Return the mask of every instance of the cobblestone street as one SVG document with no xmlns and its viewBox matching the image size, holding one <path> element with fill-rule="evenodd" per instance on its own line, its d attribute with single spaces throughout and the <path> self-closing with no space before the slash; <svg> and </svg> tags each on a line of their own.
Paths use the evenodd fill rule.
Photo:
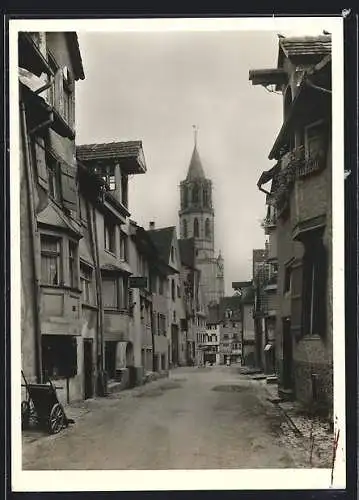
<svg viewBox="0 0 359 500">
<path fill-rule="evenodd" d="M 75 424 L 56 435 L 50 436 L 28 431 L 23 438 L 23 469 L 29 470 L 60 469 L 191 469 L 309 467 L 309 458 L 307 450 L 296 437 L 296 443 L 286 435 L 284 417 L 279 408 L 269 402 L 265 385 L 240 374 L 238 366 L 225 366 L 204 368 L 179 368 L 170 372 L 169 378 L 163 379 L 101 399 L 90 400 L 69 409 L 70 413 L 77 416 Z"/>
</svg>

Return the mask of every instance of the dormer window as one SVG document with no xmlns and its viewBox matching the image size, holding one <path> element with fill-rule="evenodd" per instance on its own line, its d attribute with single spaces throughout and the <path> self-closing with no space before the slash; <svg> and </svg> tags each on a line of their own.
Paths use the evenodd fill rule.
<svg viewBox="0 0 359 500">
<path fill-rule="evenodd" d="M 108 186 L 110 191 L 112 191 L 116 189 L 115 168 L 114 166 L 106 166 L 101 168 L 101 176 Z"/>
</svg>

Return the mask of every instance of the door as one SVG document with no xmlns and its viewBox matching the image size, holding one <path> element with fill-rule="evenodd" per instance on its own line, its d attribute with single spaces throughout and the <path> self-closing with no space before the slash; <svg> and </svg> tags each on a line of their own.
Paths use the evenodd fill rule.
<svg viewBox="0 0 359 500">
<path fill-rule="evenodd" d="M 178 363 L 179 355 L 178 336 L 178 326 L 172 323 L 171 327 L 171 331 L 172 351 L 172 361 L 173 365 L 177 365 Z"/>
<path fill-rule="evenodd" d="M 84 353 L 84 399 L 92 398 L 93 394 L 93 379 L 92 375 L 93 371 L 93 339 L 83 339 Z"/>
<path fill-rule="evenodd" d="M 293 389 L 293 372 L 292 374 L 293 366 L 293 359 L 291 327 L 291 323 L 290 318 L 283 318 L 283 389 Z"/>
</svg>

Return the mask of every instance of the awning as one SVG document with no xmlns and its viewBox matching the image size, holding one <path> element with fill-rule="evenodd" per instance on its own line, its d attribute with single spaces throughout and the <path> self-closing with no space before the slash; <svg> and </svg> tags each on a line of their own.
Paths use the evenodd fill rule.
<svg viewBox="0 0 359 500">
<path fill-rule="evenodd" d="M 266 352 L 271 350 L 273 348 L 273 344 L 266 344 L 265 348 L 264 346 L 264 351 L 266 351 Z"/>
</svg>

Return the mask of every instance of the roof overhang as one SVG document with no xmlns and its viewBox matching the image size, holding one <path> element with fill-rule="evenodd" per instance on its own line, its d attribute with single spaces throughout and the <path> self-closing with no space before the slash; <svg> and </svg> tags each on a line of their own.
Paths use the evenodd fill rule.
<svg viewBox="0 0 359 500">
<path fill-rule="evenodd" d="M 40 76 L 43 72 L 49 75 L 53 75 L 53 72 L 46 59 L 35 42 L 32 38 L 29 33 L 25 32 L 20 32 L 18 38 L 18 65 L 23 68 L 33 73 L 37 76 Z"/>
<path fill-rule="evenodd" d="M 35 122 L 32 118 L 36 118 L 36 123 L 32 123 L 29 132 L 31 134 L 33 130 L 38 129 L 40 124 L 42 128 L 46 121 L 47 126 L 52 128 L 59 136 L 74 139 L 75 135 L 74 131 L 72 129 L 61 116 L 55 108 L 50 105 L 39 95 L 24 84 L 20 82 L 20 92 L 21 98 L 26 105 L 29 114 L 28 115 L 30 121 Z"/>
<path fill-rule="evenodd" d="M 276 85 L 277 88 L 287 83 L 288 79 L 288 74 L 281 68 L 277 68 L 275 69 L 255 69 L 249 71 L 249 79 L 252 83 L 252 85 L 260 85 L 265 86 L 272 85 Z"/>
</svg>

